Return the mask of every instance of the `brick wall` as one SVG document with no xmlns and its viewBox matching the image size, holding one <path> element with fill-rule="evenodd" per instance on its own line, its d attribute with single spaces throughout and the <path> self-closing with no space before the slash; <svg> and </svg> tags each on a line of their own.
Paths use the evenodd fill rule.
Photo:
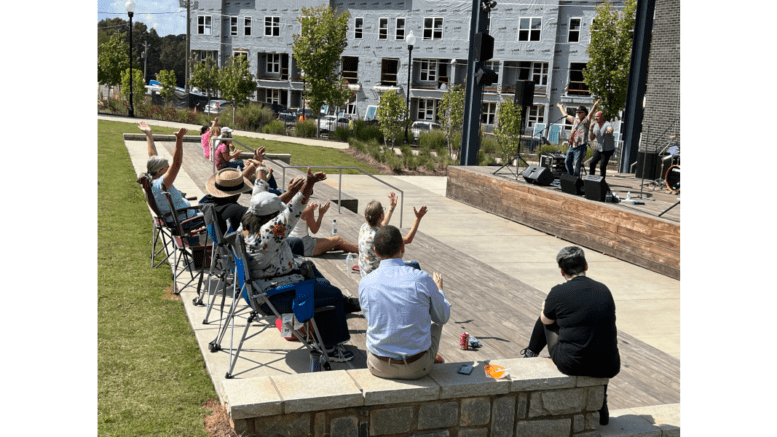
<svg viewBox="0 0 777 437">
<path fill-rule="evenodd" d="M 680 117 L 680 0 L 656 0 L 655 14 L 652 37 L 646 93 L 646 102 L 642 128 L 642 142 L 639 150 L 657 151 L 664 147 L 667 141 L 667 135 L 680 135 L 680 123 L 678 119 L 670 129 L 669 125 Z"/>
</svg>

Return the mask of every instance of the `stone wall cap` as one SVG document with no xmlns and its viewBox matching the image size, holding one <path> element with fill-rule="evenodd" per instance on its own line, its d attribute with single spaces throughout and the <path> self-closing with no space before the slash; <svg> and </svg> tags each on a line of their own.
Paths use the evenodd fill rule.
<svg viewBox="0 0 777 437">
<path fill-rule="evenodd" d="M 364 405 L 384 405 L 409 402 L 424 402 L 440 399 L 440 385 L 429 376 L 416 380 L 401 380 L 380 378 L 373 375 L 369 369 L 356 369 L 346 371 L 360 388 L 364 397 Z"/>
<path fill-rule="evenodd" d="M 257 378 L 242 379 L 236 380 L 232 379 L 223 381 L 222 384 L 227 411 L 232 419 L 243 419 L 257 417 L 276 415 L 281 414 L 281 398 L 269 377 L 255 377 Z"/>
<path fill-rule="evenodd" d="M 274 376 L 269 377 L 275 385 L 282 400 L 283 414 L 363 406 L 364 402 L 364 397 L 354 381 L 345 370 L 332 371 Z"/>
</svg>

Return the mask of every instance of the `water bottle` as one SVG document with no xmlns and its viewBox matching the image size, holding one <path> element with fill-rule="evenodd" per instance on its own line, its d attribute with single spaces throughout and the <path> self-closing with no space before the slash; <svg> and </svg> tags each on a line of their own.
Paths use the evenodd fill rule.
<svg viewBox="0 0 777 437">
<path fill-rule="evenodd" d="M 612 195 L 611 191 L 608 191 L 606 195 L 605 202 L 608 203 L 612 203 Z"/>
<path fill-rule="evenodd" d="M 310 373 L 317 372 L 321 372 L 321 366 L 322 356 L 321 352 L 313 350 L 309 352 L 310 358 Z"/>
<path fill-rule="evenodd" d="M 332 223 L 332 236 L 337 236 L 337 224 L 336 220 L 333 220 Z"/>
<path fill-rule="evenodd" d="M 352 269 L 354 264 L 354 260 L 353 253 L 348 253 L 348 254 L 345 261 L 346 267 L 346 272 L 350 272 Z"/>
</svg>

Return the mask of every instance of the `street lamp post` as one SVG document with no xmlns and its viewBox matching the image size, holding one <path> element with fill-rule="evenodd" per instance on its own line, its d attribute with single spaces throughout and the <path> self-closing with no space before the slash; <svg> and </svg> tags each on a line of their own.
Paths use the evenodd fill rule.
<svg viewBox="0 0 777 437">
<path fill-rule="evenodd" d="M 132 59 L 132 19 L 134 14 L 135 8 L 135 4 L 132 0 L 128 0 L 125 5 L 129 18 L 129 58 L 130 72 L 129 76 L 130 94 L 128 112 L 129 117 L 134 117 L 133 96 L 133 82 Z"/>
<path fill-rule="evenodd" d="M 409 144 L 408 135 L 409 119 L 410 93 L 410 88 L 412 72 L 412 52 L 414 44 L 415 44 L 416 38 L 411 30 L 406 37 L 405 40 L 407 44 L 409 53 L 408 69 L 407 92 L 406 90 L 407 98 L 406 104 L 405 125 L 405 142 Z"/>
</svg>

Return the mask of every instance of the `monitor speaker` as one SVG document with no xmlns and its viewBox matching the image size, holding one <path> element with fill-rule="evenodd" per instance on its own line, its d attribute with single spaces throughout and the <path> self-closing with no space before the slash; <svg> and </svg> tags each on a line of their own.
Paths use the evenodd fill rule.
<svg viewBox="0 0 777 437">
<path fill-rule="evenodd" d="M 535 83 L 533 81 L 529 81 L 517 80 L 516 83 L 515 88 L 514 105 L 522 107 L 529 107 L 533 106 L 533 100 L 535 87 Z"/>
<path fill-rule="evenodd" d="M 554 178 L 552 172 L 548 168 L 540 166 L 532 165 L 527 167 L 523 174 L 524 179 L 529 183 L 542 186 L 548 186 L 553 182 Z"/>
<path fill-rule="evenodd" d="M 635 177 L 639 179 L 643 178 L 643 171 L 644 173 L 644 179 L 655 179 L 659 176 L 661 162 L 658 158 L 657 153 L 653 152 L 647 153 L 642 151 L 638 153 L 636 168 Z"/>
<path fill-rule="evenodd" d="M 596 201 L 605 202 L 607 192 L 609 191 L 609 187 L 603 177 L 598 175 L 588 175 L 583 178 L 584 186 L 584 191 L 586 199 Z"/>
<path fill-rule="evenodd" d="M 582 179 L 576 176 L 570 175 L 565 173 L 560 175 L 560 182 L 562 191 L 569 194 L 578 195 L 583 194 L 583 188 L 584 184 Z"/>
</svg>

